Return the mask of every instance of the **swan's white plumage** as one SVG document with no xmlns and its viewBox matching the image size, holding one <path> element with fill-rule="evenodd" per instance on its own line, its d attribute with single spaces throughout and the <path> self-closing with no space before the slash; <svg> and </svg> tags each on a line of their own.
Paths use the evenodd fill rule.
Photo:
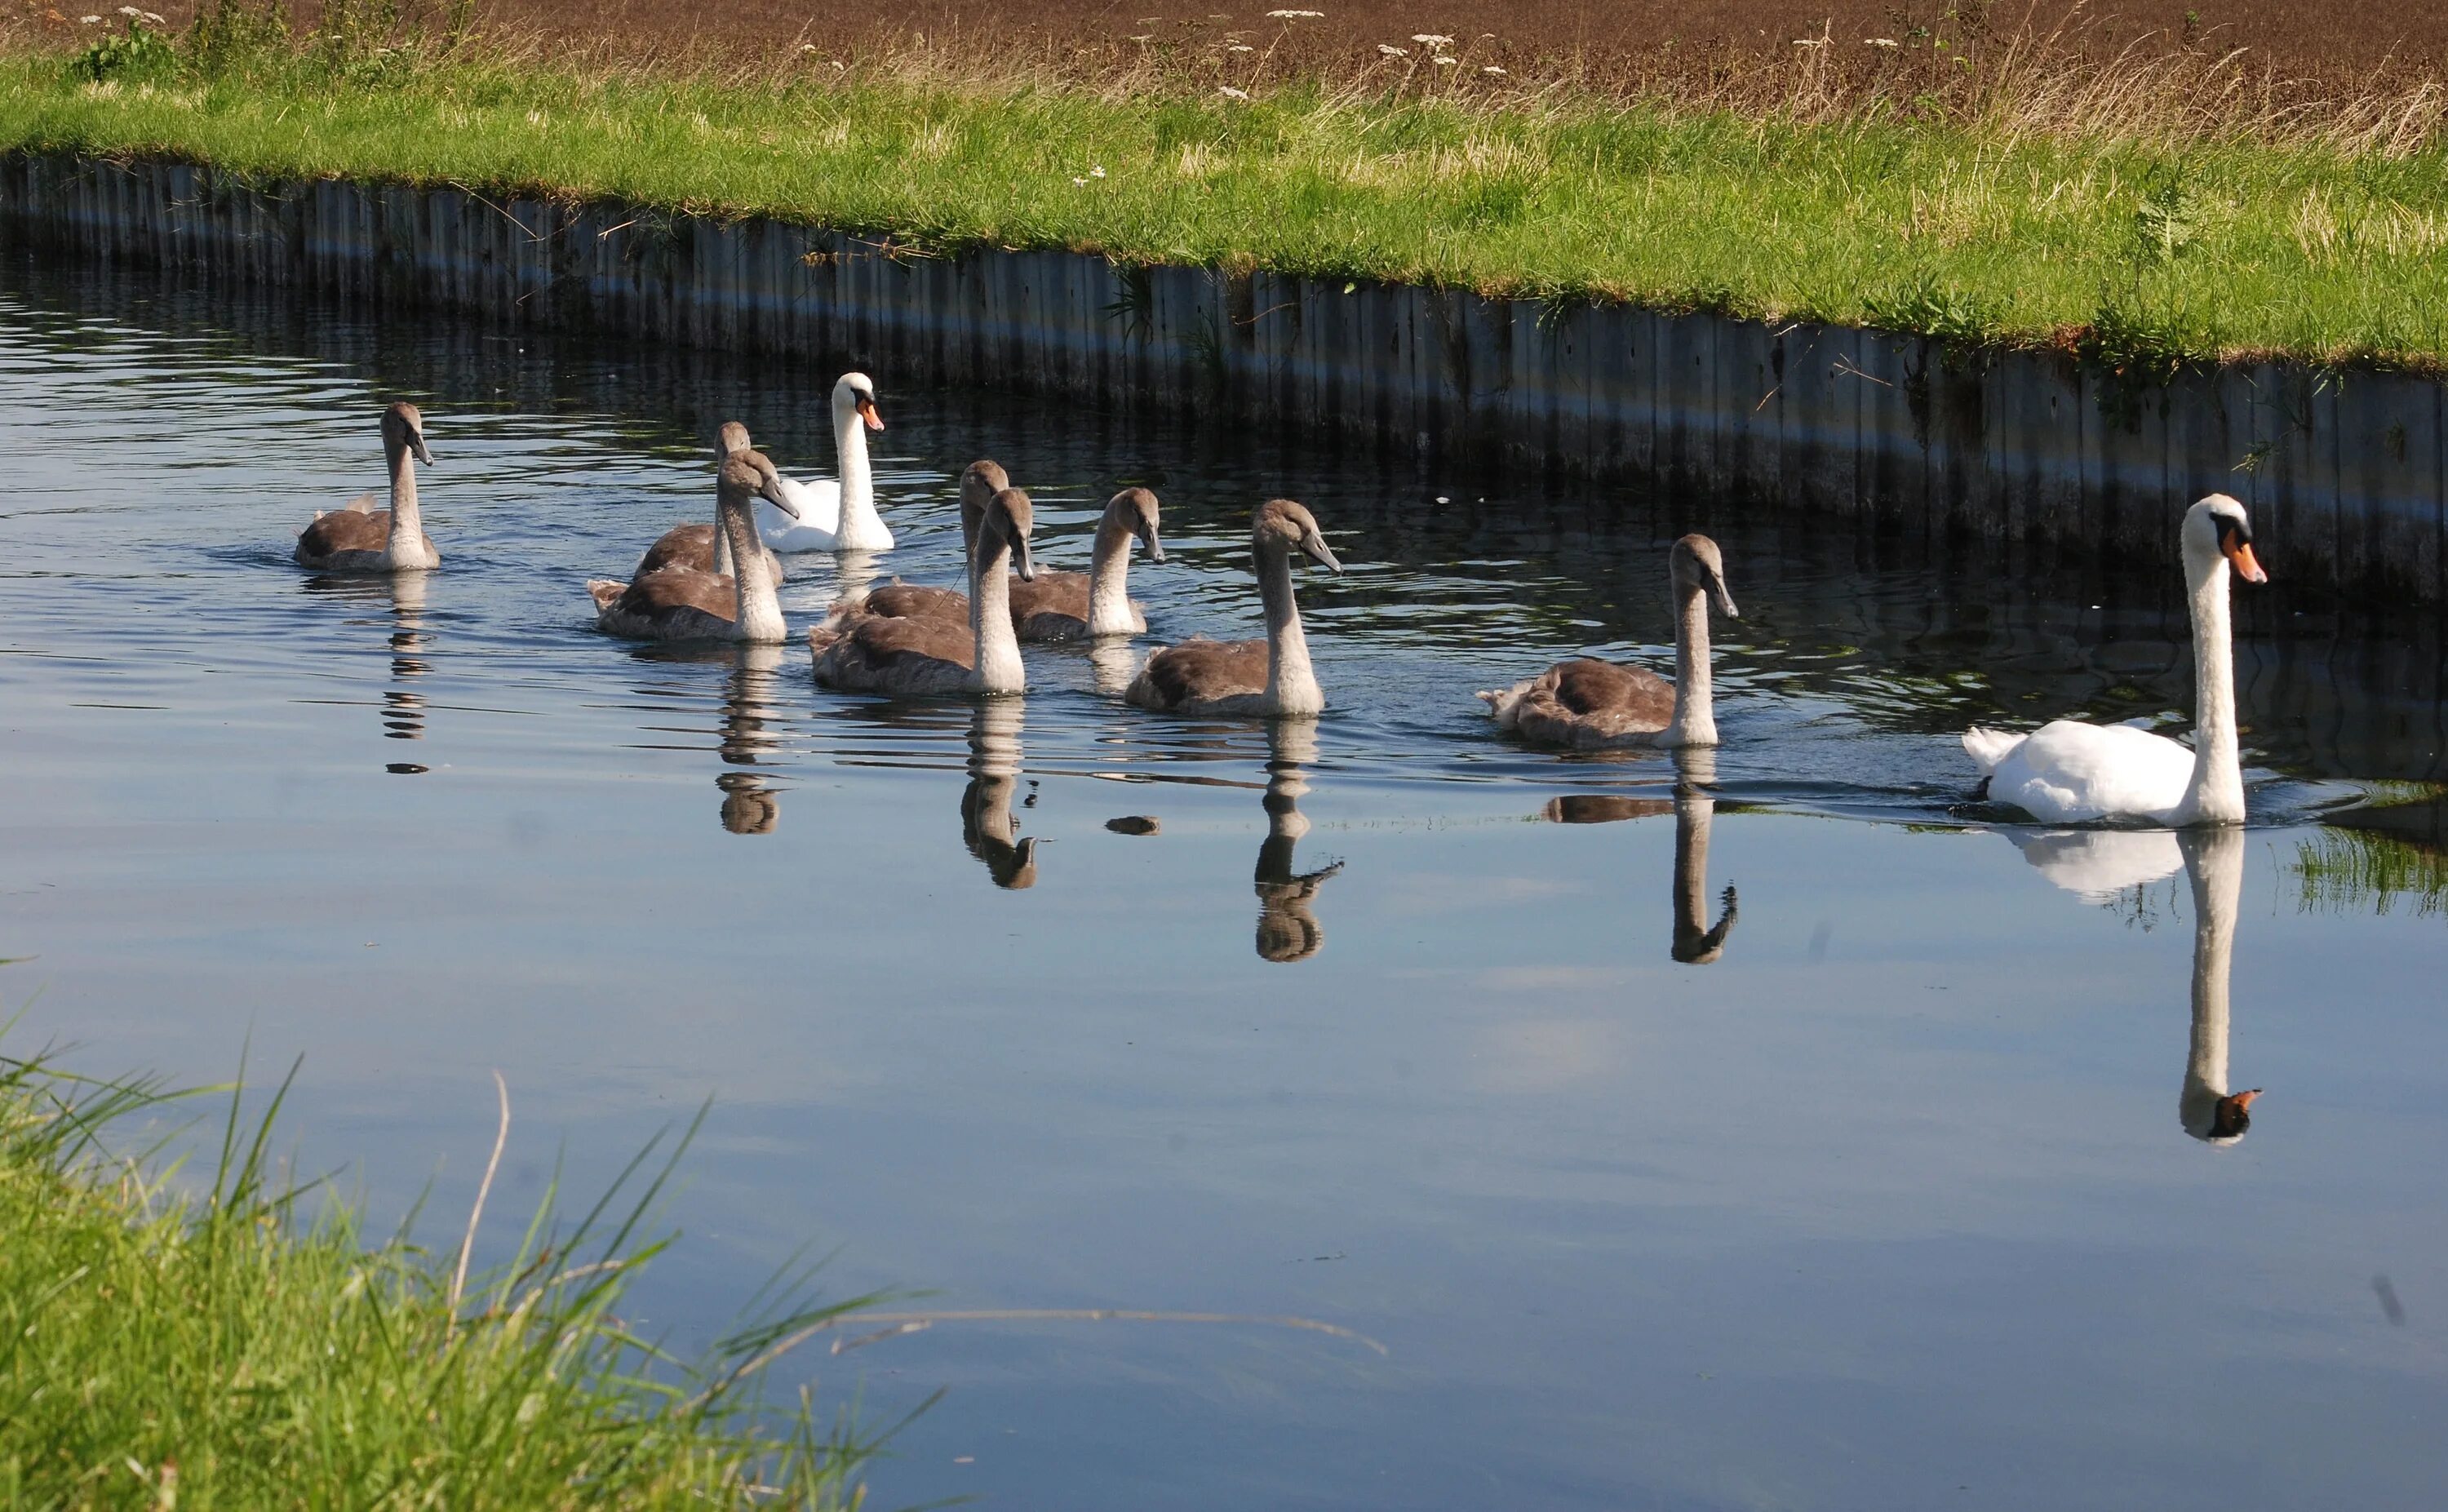
<svg viewBox="0 0 2448 1512">
<path fill-rule="evenodd" d="M 1991 800 L 2018 807 L 2044 823 L 2083 823 L 2113 817 L 2173 822 L 2185 801 L 2197 764 L 2194 751 L 2171 739 L 2125 725 L 2101 726 L 2058 719 L 2021 738 L 1980 728 L 1966 733 L 1963 742 L 1968 755 L 1989 770 Z"/>
<path fill-rule="evenodd" d="M 836 548 L 841 517 L 842 490 L 839 481 L 826 478 L 804 482 L 787 477 L 780 478 L 781 491 L 801 513 L 794 523 L 771 504 L 761 500 L 756 505 L 756 524 L 760 537 L 770 548 L 781 552 L 831 551 Z M 884 529 L 882 544 L 864 549 L 889 549 L 893 542 L 888 527 Z"/>
</svg>

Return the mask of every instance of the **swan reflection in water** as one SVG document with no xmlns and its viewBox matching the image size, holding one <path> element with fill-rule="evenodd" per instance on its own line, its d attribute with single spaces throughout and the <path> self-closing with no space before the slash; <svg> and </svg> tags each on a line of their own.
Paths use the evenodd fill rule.
<svg viewBox="0 0 2448 1512">
<path fill-rule="evenodd" d="M 1673 800 L 1608 794 L 1576 794 L 1551 799 L 1541 816 L 1555 823 L 1577 824 L 1614 822 L 1673 813 L 1675 819 L 1672 958 L 1680 964 L 1708 965 L 1718 961 L 1738 917 L 1738 890 L 1731 884 L 1722 890 L 1722 911 L 1713 926 L 1708 924 L 1708 855 L 1714 803 L 1706 787 L 1715 779 L 1715 753 L 1705 748 L 1690 748 L 1676 753 L 1678 772 Z"/>
<path fill-rule="evenodd" d="M 964 842 L 970 852 L 985 864 L 997 888 L 1014 890 L 1031 888 L 1037 877 L 1037 837 L 1017 835 L 1018 823 L 1012 805 L 1021 768 L 1021 743 L 1024 700 L 1016 697 L 983 699 L 974 707 L 969 734 L 968 779 L 961 803 Z"/>
<path fill-rule="evenodd" d="M 1264 803 L 1270 825 L 1254 869 L 1253 885 L 1259 907 L 1255 936 L 1256 954 L 1269 962 L 1287 963 L 1308 960 L 1321 950 L 1325 933 L 1312 906 L 1323 884 L 1344 869 L 1342 860 L 1306 873 L 1295 871 L 1295 850 L 1310 824 L 1298 809 L 1298 799 L 1310 791 L 1305 769 L 1318 760 L 1317 723 L 1313 717 L 1274 719 L 1269 730 L 1268 780 Z"/>
<path fill-rule="evenodd" d="M 2027 860 L 2055 885 L 2102 906 L 2133 896 L 2181 871 L 2188 878 L 2193 907 L 2194 935 L 2190 987 L 2190 1034 L 2187 1066 L 2179 1101 L 2179 1120 L 2188 1135 L 2221 1147 L 2238 1142 L 2250 1128 L 2250 1108 L 2262 1089 L 2229 1090 L 2230 979 L 2233 938 L 2241 893 L 2245 839 L 2240 826 L 2215 826 L 2179 832 L 2106 830 L 2008 832 Z"/>
<path fill-rule="evenodd" d="M 384 689 L 381 720 L 385 738 L 418 741 L 425 737 L 428 704 L 415 683 L 432 671 L 425 656 L 430 639 L 426 625 L 430 575 L 418 571 L 373 576 L 326 575 L 303 580 L 305 591 L 388 604 L 392 623 L 389 637 L 391 687 Z M 430 770 L 425 764 L 402 761 L 386 763 L 386 771 L 395 775 L 421 775 Z"/>
<path fill-rule="evenodd" d="M 781 716 L 775 702 L 775 683 L 787 649 L 779 645 L 741 645 L 733 650 L 734 663 L 726 679 L 718 748 L 723 765 L 750 770 L 761 764 L 781 743 L 768 725 Z M 723 794 L 719 816 L 724 831 L 736 834 L 768 834 L 778 826 L 778 795 L 766 785 L 763 774 L 754 770 L 721 772 L 716 780 Z"/>
</svg>

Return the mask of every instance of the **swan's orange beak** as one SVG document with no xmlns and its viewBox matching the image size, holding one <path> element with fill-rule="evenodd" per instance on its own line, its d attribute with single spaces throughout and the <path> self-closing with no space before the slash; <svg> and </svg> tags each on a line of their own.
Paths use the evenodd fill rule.
<svg viewBox="0 0 2448 1512">
<path fill-rule="evenodd" d="M 2268 576 L 2257 562 L 2250 543 L 2240 540 L 2230 533 L 2222 540 L 2222 552 L 2245 581 L 2255 584 L 2266 584 Z"/>
<path fill-rule="evenodd" d="M 873 431 L 882 431 L 885 428 L 872 398 L 862 397 L 857 401 L 856 411 L 869 429 Z"/>
<path fill-rule="evenodd" d="M 2232 1101 L 2238 1109 L 2248 1109 L 2251 1104 L 2262 1093 L 2262 1089 L 2256 1088 L 2232 1095 Z"/>
</svg>

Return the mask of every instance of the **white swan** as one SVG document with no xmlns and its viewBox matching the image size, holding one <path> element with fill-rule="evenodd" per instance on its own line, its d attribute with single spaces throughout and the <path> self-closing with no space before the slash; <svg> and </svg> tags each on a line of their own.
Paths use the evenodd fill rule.
<svg viewBox="0 0 2448 1512">
<path fill-rule="evenodd" d="M 413 465 L 433 463 L 422 433 L 421 412 L 413 404 L 395 402 L 385 411 L 381 423 L 391 484 L 392 508 L 376 509 L 372 495 L 362 495 L 335 511 L 318 511 L 298 537 L 293 555 L 300 565 L 328 572 L 386 572 L 432 569 L 441 565 L 437 549 L 421 526 Z"/>
<path fill-rule="evenodd" d="M 2238 748 L 2228 595 L 2229 565 L 2252 584 L 2267 581 L 2252 551 L 2250 525 L 2243 504 L 2228 495 L 2211 493 L 2188 509 L 2179 531 L 2194 635 L 2196 722 L 2194 747 L 2127 726 L 2100 726 L 2066 719 L 2054 721 L 2026 737 L 1975 726 L 1962 736 L 1962 747 L 1988 778 L 1988 796 L 2054 825 L 2127 818 L 2174 826 L 2242 823 L 2247 815 Z"/>
<path fill-rule="evenodd" d="M 1716 544 L 1706 535 L 1691 534 L 1676 540 L 1669 553 L 1670 586 L 1677 606 L 1675 643 L 1677 675 L 1672 683 L 1646 669 L 1586 657 L 1563 662 L 1506 689 L 1479 691 L 1498 727 L 1539 744 L 1581 749 L 1641 747 L 1710 747 L 1719 743 L 1714 723 L 1708 610 L 1712 599 L 1728 618 L 1740 618 L 1724 582 L 1722 556 Z"/>
<path fill-rule="evenodd" d="M 865 431 L 883 431 L 870 379 L 861 373 L 844 373 L 832 390 L 831 406 L 839 478 L 803 483 L 785 477 L 781 479 L 782 495 L 799 513 L 794 521 L 768 504 L 758 504 L 756 517 L 759 534 L 769 547 L 781 552 L 890 550 L 894 538 L 876 510 Z"/>
</svg>

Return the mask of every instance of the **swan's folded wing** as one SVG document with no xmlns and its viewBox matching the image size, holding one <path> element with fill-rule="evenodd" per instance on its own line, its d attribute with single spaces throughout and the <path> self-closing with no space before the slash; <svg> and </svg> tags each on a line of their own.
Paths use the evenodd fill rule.
<svg viewBox="0 0 2448 1512">
<path fill-rule="evenodd" d="M 760 498 L 755 505 L 757 525 L 761 536 L 771 544 L 778 538 L 796 536 L 804 540 L 804 532 L 817 532 L 829 537 L 838 532 L 841 494 L 839 482 L 825 478 L 805 484 L 786 476 L 778 479 L 780 492 L 799 512 L 797 520 L 789 519 L 778 509 Z"/>
<path fill-rule="evenodd" d="M 391 520 L 390 510 L 364 512 L 352 507 L 318 516 L 298 537 L 297 553 L 300 557 L 328 557 L 343 551 L 381 551 L 386 547 Z"/>
<path fill-rule="evenodd" d="M 912 676 L 929 668 L 952 667 L 966 671 L 974 668 L 975 645 L 966 624 L 937 620 L 858 616 L 830 635 L 821 628 L 810 634 L 819 679 L 854 688 L 907 685 Z"/>
<path fill-rule="evenodd" d="M 1984 776 L 1994 774 L 1999 766 L 2025 738 L 2023 735 L 1984 727 L 1974 726 L 1966 730 L 1961 737 L 1961 747 Z"/>
<path fill-rule="evenodd" d="M 1012 617 L 1017 623 L 1042 614 L 1061 615 L 1084 622 L 1089 612 L 1090 580 L 1086 574 L 1073 572 L 1042 573 L 1033 581 L 1013 580 L 1008 586 Z"/>
<path fill-rule="evenodd" d="M 2078 822 L 2109 817 L 2152 817 L 2169 814 L 2182 805 L 2194 765 L 2194 753 L 2171 739 L 2127 726 L 2099 726 L 2060 719 L 2043 727 L 2015 748 L 1992 777 L 1991 798 L 2017 806 L 2047 822 Z"/>
<path fill-rule="evenodd" d="M 714 529 L 710 524 L 679 525 L 665 532 L 641 559 L 632 578 L 641 577 L 668 566 L 679 566 L 711 573 L 716 556 Z"/>
<path fill-rule="evenodd" d="M 1153 654 L 1132 686 L 1137 701 L 1147 707 L 1165 708 L 1264 692 L 1267 681 L 1267 642 L 1259 641 L 1223 642 L 1195 639 Z"/>
</svg>

